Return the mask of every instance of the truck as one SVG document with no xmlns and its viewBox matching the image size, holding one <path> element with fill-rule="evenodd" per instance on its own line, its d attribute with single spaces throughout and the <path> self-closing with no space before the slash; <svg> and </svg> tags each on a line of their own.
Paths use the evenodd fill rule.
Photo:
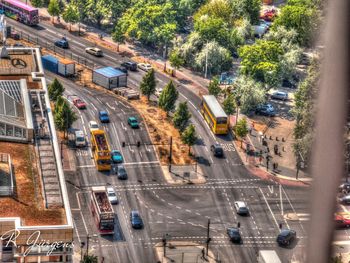
<svg viewBox="0 0 350 263">
<path fill-rule="evenodd" d="M 282 263 L 275 250 L 260 250 L 258 256 L 257 262 L 260 263 Z"/>
<path fill-rule="evenodd" d="M 112 206 L 109 200 L 105 186 L 100 186 L 96 187 L 91 187 L 91 210 L 98 230 L 101 235 L 110 235 L 114 234 L 114 228 L 115 214 Z"/>
</svg>

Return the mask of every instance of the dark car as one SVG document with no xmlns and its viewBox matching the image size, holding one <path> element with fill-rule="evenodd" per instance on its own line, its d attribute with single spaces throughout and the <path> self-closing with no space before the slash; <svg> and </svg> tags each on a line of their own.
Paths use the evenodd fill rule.
<svg viewBox="0 0 350 263">
<path fill-rule="evenodd" d="M 69 44 L 66 38 L 63 38 L 54 42 L 55 46 L 65 49 L 68 49 L 69 48 Z"/>
<path fill-rule="evenodd" d="M 120 65 L 124 67 L 131 71 L 137 71 L 137 63 L 130 61 L 126 62 L 125 62 Z"/>
<path fill-rule="evenodd" d="M 106 123 L 110 122 L 109 116 L 107 112 L 105 111 L 99 111 L 99 118 L 101 122 L 102 123 Z"/>
<path fill-rule="evenodd" d="M 132 210 L 134 211 L 131 211 L 130 215 L 130 219 L 132 227 L 132 228 L 137 229 L 142 229 L 144 225 L 143 226 L 143 221 L 138 211 L 136 210 Z"/>
<path fill-rule="evenodd" d="M 342 204 L 346 205 L 350 205 L 350 195 L 345 195 L 347 196 L 344 196 L 340 198 L 339 197 L 339 202 Z"/>
<path fill-rule="evenodd" d="M 126 170 L 124 167 L 125 166 L 119 165 L 118 165 L 116 169 L 116 171 L 118 179 L 122 180 L 126 180 L 128 178 Z"/>
<path fill-rule="evenodd" d="M 277 243 L 281 246 L 289 246 L 295 239 L 296 241 L 296 231 L 289 229 L 285 229 L 281 231 L 277 238 Z"/>
<path fill-rule="evenodd" d="M 231 227 L 227 229 L 227 234 L 229 237 L 231 242 L 236 243 L 240 243 L 242 242 L 242 238 L 240 233 L 239 228 Z"/>
<path fill-rule="evenodd" d="M 215 145 L 211 145 L 210 149 L 214 156 L 219 157 L 223 157 L 224 153 L 222 146 L 219 144 L 213 144 Z"/>
<path fill-rule="evenodd" d="M 256 110 L 256 114 L 265 116 L 274 117 L 275 115 L 275 111 L 274 107 L 270 104 L 266 104 L 258 106 Z"/>
</svg>

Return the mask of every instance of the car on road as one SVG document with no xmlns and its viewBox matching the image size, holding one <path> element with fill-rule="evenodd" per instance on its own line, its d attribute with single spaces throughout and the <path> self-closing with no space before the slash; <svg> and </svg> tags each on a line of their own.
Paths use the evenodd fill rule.
<svg viewBox="0 0 350 263">
<path fill-rule="evenodd" d="M 236 201 L 235 203 L 234 201 L 234 206 L 236 210 L 237 214 L 244 216 L 245 214 L 245 216 L 249 215 L 249 210 L 245 202 L 241 201 Z"/>
<path fill-rule="evenodd" d="M 221 145 L 216 143 L 216 144 L 211 145 L 210 149 L 214 156 L 217 157 L 223 157 L 224 153 L 224 151 Z"/>
<path fill-rule="evenodd" d="M 90 121 L 89 123 L 89 127 L 90 131 L 97 130 L 99 129 L 99 126 L 96 121 Z"/>
<path fill-rule="evenodd" d="M 107 111 L 101 110 L 103 111 L 99 111 L 99 119 L 101 122 L 102 123 L 109 123 L 110 121 L 109 116 Z"/>
<path fill-rule="evenodd" d="M 297 236 L 296 235 L 296 231 L 289 229 L 284 229 L 283 228 L 277 237 L 276 242 L 277 240 L 278 245 L 283 246 L 288 246 L 293 242 L 295 241 Z"/>
<path fill-rule="evenodd" d="M 138 211 L 136 210 L 132 210 L 130 214 L 130 219 L 132 227 L 132 228 L 137 229 L 142 229 L 144 225 L 143 222 L 143 221 Z"/>
<path fill-rule="evenodd" d="M 107 192 L 108 198 L 110 202 L 113 206 L 113 204 L 118 204 L 118 199 L 116 194 L 112 186 L 108 186 L 106 190 L 107 190 Z"/>
<path fill-rule="evenodd" d="M 100 49 L 96 47 L 87 47 L 86 49 L 85 47 L 85 52 L 94 56 L 98 57 L 102 57 L 103 55 L 103 51 Z"/>
<path fill-rule="evenodd" d="M 350 192 L 350 183 L 346 182 L 342 184 L 341 184 L 338 189 L 339 189 L 339 192 L 343 192 L 348 193 Z"/>
<path fill-rule="evenodd" d="M 287 101 L 288 99 L 288 93 L 281 91 L 275 91 L 277 92 L 273 92 L 271 95 L 271 99 L 280 100 Z"/>
<path fill-rule="evenodd" d="M 346 195 L 344 196 L 339 198 L 339 202 L 344 205 L 350 205 L 350 195 Z"/>
<path fill-rule="evenodd" d="M 337 212 L 339 213 L 335 213 L 335 217 L 334 217 L 337 227 L 341 228 L 346 227 L 350 227 L 350 213 L 348 212 Z"/>
<path fill-rule="evenodd" d="M 266 104 L 258 106 L 255 112 L 256 112 L 256 114 L 265 116 L 274 117 L 276 115 L 274 107 L 270 104 Z"/>
<path fill-rule="evenodd" d="M 126 180 L 128 178 L 126 170 L 123 165 L 118 165 L 116 169 L 116 172 L 118 179 L 122 180 Z"/>
<path fill-rule="evenodd" d="M 231 242 L 236 243 L 241 243 L 242 241 L 242 239 L 239 228 L 234 227 L 231 227 L 227 228 L 227 234 Z"/>
<path fill-rule="evenodd" d="M 62 39 L 58 40 L 57 39 L 54 43 L 55 46 L 65 49 L 68 49 L 69 48 L 69 44 L 66 38 L 64 36 Z"/>
<path fill-rule="evenodd" d="M 73 100 L 73 104 L 79 109 L 86 109 L 86 103 L 82 100 L 79 98 L 74 98 Z"/>
<path fill-rule="evenodd" d="M 124 67 L 131 71 L 137 71 L 137 63 L 130 61 L 126 62 L 125 62 L 120 65 Z"/>
<path fill-rule="evenodd" d="M 128 125 L 132 126 L 130 127 L 133 128 L 139 128 L 139 124 L 137 118 L 135 117 L 129 117 L 128 120 Z"/>
<path fill-rule="evenodd" d="M 115 163 L 122 163 L 123 161 L 123 157 L 120 151 L 116 150 L 113 150 L 111 153 L 111 158 L 114 164 Z"/>
<path fill-rule="evenodd" d="M 150 64 L 144 63 L 140 63 L 136 65 L 138 66 L 137 67 L 141 69 L 142 70 L 146 71 L 146 72 L 152 69 L 152 66 Z"/>
</svg>

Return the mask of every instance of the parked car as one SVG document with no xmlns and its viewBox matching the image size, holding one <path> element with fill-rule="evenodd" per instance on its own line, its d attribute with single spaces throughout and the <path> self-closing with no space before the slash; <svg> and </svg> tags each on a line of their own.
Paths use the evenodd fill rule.
<svg viewBox="0 0 350 263">
<path fill-rule="evenodd" d="M 249 215 L 249 210 L 245 202 L 241 201 L 236 201 L 235 203 L 234 201 L 234 206 L 236 210 L 237 214 L 242 215 Z"/>
<path fill-rule="evenodd" d="M 125 62 L 120 65 L 124 67 L 131 71 L 137 71 L 137 63 L 130 61 L 126 62 Z"/>
<path fill-rule="evenodd" d="M 152 69 L 152 66 L 150 64 L 144 63 L 140 63 L 136 65 L 138 66 L 137 67 L 141 69 L 142 70 L 146 71 L 146 72 Z"/>
<path fill-rule="evenodd" d="M 230 227 L 228 228 L 227 229 L 227 234 L 229 237 L 231 242 L 236 243 L 241 243 L 242 241 L 242 239 L 239 228 L 234 227 Z"/>
<path fill-rule="evenodd" d="M 139 128 L 139 124 L 137 119 L 135 118 L 137 117 L 129 117 L 128 119 L 128 123 L 131 127 L 132 128 Z"/>
<path fill-rule="evenodd" d="M 339 192 L 344 192 L 349 193 L 350 191 L 350 183 L 346 182 L 342 184 L 341 184 L 338 189 L 339 189 Z"/>
<path fill-rule="evenodd" d="M 86 103 L 82 100 L 79 98 L 74 98 L 73 100 L 73 104 L 79 109 L 86 109 Z"/>
<path fill-rule="evenodd" d="M 346 205 L 350 205 L 350 195 L 346 195 L 344 196 L 340 198 L 339 197 L 339 202 L 342 204 Z"/>
<path fill-rule="evenodd" d="M 215 145 L 211 145 L 210 149 L 214 156 L 217 157 L 223 157 L 224 153 L 224 151 L 221 145 L 219 144 L 213 144 Z"/>
<path fill-rule="evenodd" d="M 281 246 L 289 246 L 295 239 L 296 241 L 296 231 L 289 229 L 283 229 L 285 230 L 281 230 L 281 231 L 277 237 L 276 242 Z"/>
<path fill-rule="evenodd" d="M 132 210 L 130 214 L 130 219 L 132 227 L 132 228 L 137 229 L 142 229 L 144 225 L 143 226 L 143 221 L 138 211 L 136 210 Z"/>
<path fill-rule="evenodd" d="M 273 106 L 270 104 L 266 104 L 258 106 L 255 112 L 257 113 L 255 114 L 262 115 L 272 117 L 273 117 L 277 114 L 275 114 L 275 110 Z"/>
<path fill-rule="evenodd" d="M 112 186 L 108 186 L 107 188 L 107 192 L 108 198 L 110 202 L 113 206 L 113 204 L 118 204 L 118 199 L 116 194 Z"/>
<path fill-rule="evenodd" d="M 86 49 L 85 47 L 85 52 L 94 56 L 98 57 L 102 57 L 103 55 L 103 51 L 100 49 L 96 47 L 87 47 Z"/>
<path fill-rule="evenodd" d="M 66 38 L 64 36 L 63 38 L 54 42 L 54 45 L 61 48 L 66 49 L 70 48 L 69 47 L 69 44 Z"/>
<path fill-rule="evenodd" d="M 288 100 L 288 93 L 281 91 L 277 91 L 273 93 L 272 92 L 271 99 L 281 100 L 285 101 Z"/>
<path fill-rule="evenodd" d="M 99 119 L 101 122 L 102 123 L 106 123 L 110 122 L 109 116 L 107 111 L 99 111 Z"/>
<path fill-rule="evenodd" d="M 96 121 L 90 121 L 89 123 L 89 127 L 90 131 L 97 130 L 99 129 L 99 126 Z"/>
<path fill-rule="evenodd" d="M 350 227 L 350 213 L 348 212 L 339 212 L 335 214 L 335 218 L 334 218 L 336 222 L 337 227 L 343 228 L 344 227 Z"/>
<path fill-rule="evenodd" d="M 111 157 L 113 162 L 116 163 L 122 163 L 123 161 L 123 157 L 120 151 L 114 150 L 111 153 Z"/>
<path fill-rule="evenodd" d="M 118 165 L 116 169 L 116 171 L 118 179 L 122 180 L 126 180 L 128 178 L 126 170 L 123 165 Z"/>
</svg>

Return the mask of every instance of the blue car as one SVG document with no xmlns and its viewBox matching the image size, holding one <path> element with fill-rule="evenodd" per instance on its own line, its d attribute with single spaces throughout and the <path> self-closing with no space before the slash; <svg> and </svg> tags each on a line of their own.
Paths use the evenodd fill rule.
<svg viewBox="0 0 350 263">
<path fill-rule="evenodd" d="M 108 113 L 105 111 L 99 111 L 99 118 L 102 123 L 108 123 L 110 121 Z"/>
<path fill-rule="evenodd" d="M 113 162 L 116 163 L 121 163 L 123 162 L 123 158 L 122 154 L 118 151 L 117 150 L 113 150 L 111 153 L 111 157 Z"/>
<path fill-rule="evenodd" d="M 65 49 L 68 49 L 69 48 L 69 44 L 66 38 L 64 36 L 63 38 L 54 42 L 55 46 Z"/>
</svg>

